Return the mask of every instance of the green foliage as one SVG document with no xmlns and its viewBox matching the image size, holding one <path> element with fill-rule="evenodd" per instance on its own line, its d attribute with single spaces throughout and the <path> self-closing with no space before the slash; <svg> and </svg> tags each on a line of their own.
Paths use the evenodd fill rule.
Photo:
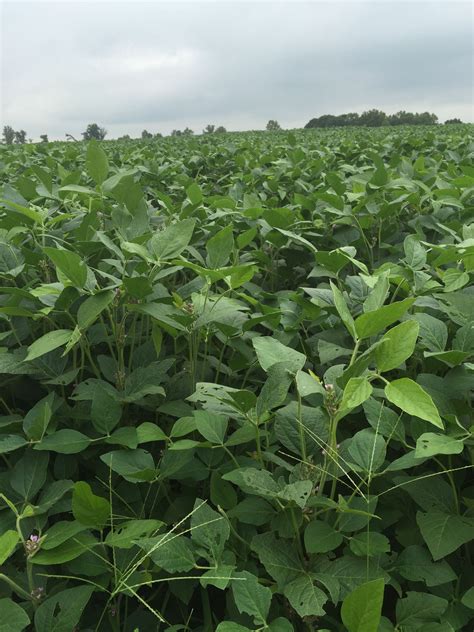
<svg viewBox="0 0 474 632">
<path fill-rule="evenodd" d="M 276 120 L 271 119 L 267 122 L 266 126 L 266 130 L 269 131 L 279 131 L 282 129 L 280 125 Z"/>
<path fill-rule="evenodd" d="M 15 133 L 14 129 L 10 126 L 6 124 L 3 128 L 3 142 L 8 145 L 12 144 L 15 138 Z"/>
<path fill-rule="evenodd" d="M 394 114 L 388 115 L 382 111 L 375 109 L 371 109 L 363 112 L 360 116 L 358 113 L 350 113 L 337 115 L 327 114 L 312 119 L 305 125 L 305 129 L 355 126 L 378 127 L 388 125 L 392 126 L 407 125 L 434 125 L 438 122 L 438 118 L 435 114 L 427 112 L 419 113 L 413 113 L 404 111 L 400 111 Z M 451 123 L 461 123 L 460 119 L 452 119 L 445 122 L 446 124 Z"/>
<path fill-rule="evenodd" d="M 84 140 L 89 141 L 94 139 L 97 140 L 104 140 L 105 136 L 107 135 L 107 131 L 102 127 L 100 127 L 97 123 L 93 123 L 88 125 L 86 129 L 82 134 Z"/>
<path fill-rule="evenodd" d="M 474 251 L 472 142 L 467 125 L 407 128 L 370 111 L 366 116 L 347 115 L 345 125 L 377 119 L 382 128 L 234 134 L 209 133 L 195 139 L 188 131 L 168 138 L 106 142 L 3 145 L 0 149 L 0 377 L 0 631 L 69 631 L 305 632 L 318 629 L 334 632 L 462 632 L 474 626 L 472 571 L 474 522 L 472 389 L 474 385 Z"/>
</svg>

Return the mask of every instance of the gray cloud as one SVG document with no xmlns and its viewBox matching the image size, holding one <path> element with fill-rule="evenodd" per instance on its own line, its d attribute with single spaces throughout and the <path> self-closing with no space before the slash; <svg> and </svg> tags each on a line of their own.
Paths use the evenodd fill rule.
<svg viewBox="0 0 474 632">
<path fill-rule="evenodd" d="M 276 118 L 286 127 L 301 127 L 312 117 L 328 112 L 360 111 L 375 106 L 391 112 L 401 109 L 435 111 L 442 119 L 454 116 L 473 121 L 472 67 L 473 53 L 472 4 L 468 2 L 289 2 L 281 2 L 70 2 L 3 2 L 2 9 L 1 121 L 26 130 L 32 138 L 46 132 L 53 138 L 63 138 L 66 131 L 78 136 L 89 122 L 96 121 L 107 128 L 111 136 L 140 133 L 143 128 L 166 133 L 175 128 L 189 126 L 199 132 L 209 121 L 233 129 L 261 129 L 269 118 Z"/>
</svg>

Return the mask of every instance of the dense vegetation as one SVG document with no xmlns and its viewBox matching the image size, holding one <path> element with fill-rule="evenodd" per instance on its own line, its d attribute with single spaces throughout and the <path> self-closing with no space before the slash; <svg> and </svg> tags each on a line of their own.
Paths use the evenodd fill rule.
<svg viewBox="0 0 474 632">
<path fill-rule="evenodd" d="M 150 631 L 243 632 L 249 631 L 447 632 L 472 630 L 474 619 L 473 558 L 474 510 L 472 389 L 474 385 L 474 145 L 471 126 L 455 125 L 442 128 L 396 128 L 211 135 L 139 141 L 16 145 L 0 148 L 1 177 L 0 212 L 0 407 L 0 627 L 3 632 Z"/>
<path fill-rule="evenodd" d="M 358 113 L 349 113 L 337 115 L 329 114 L 322 115 L 316 118 L 312 118 L 305 126 L 306 129 L 317 128 L 345 127 L 358 126 L 368 127 L 418 125 L 436 125 L 438 121 L 437 114 L 426 112 L 418 113 L 408 112 L 403 110 L 389 115 L 382 111 L 377 109 L 370 109 L 359 115 Z M 457 123 L 461 123 L 460 119 L 451 119 L 446 121 L 446 124 Z"/>
</svg>

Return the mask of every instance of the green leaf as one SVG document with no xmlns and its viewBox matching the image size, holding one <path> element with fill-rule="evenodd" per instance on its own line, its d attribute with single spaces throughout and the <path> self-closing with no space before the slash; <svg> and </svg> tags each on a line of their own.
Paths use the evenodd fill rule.
<svg viewBox="0 0 474 632">
<path fill-rule="evenodd" d="M 4 454 L 18 449 L 24 446 L 28 443 L 26 439 L 21 436 L 9 434 L 10 435 L 0 435 L 0 454 Z"/>
<path fill-rule="evenodd" d="M 191 539 L 196 545 L 205 550 L 204 553 L 208 560 L 217 564 L 221 559 L 224 550 L 225 544 L 230 535 L 230 528 L 228 520 L 220 514 L 212 509 L 202 500 L 197 498 L 195 502 L 193 512 L 191 518 Z"/>
<path fill-rule="evenodd" d="M 206 248 L 208 254 L 206 262 L 210 268 L 217 269 L 225 266 L 228 262 L 232 253 L 234 245 L 233 236 L 232 225 L 230 224 L 218 232 L 206 242 Z"/>
<path fill-rule="evenodd" d="M 390 542 L 387 537 L 380 533 L 368 530 L 352 536 L 350 543 L 350 550 L 356 555 L 362 557 L 376 557 L 386 553 L 390 552 Z"/>
<path fill-rule="evenodd" d="M 124 549 L 131 549 L 134 545 L 134 541 L 143 536 L 148 536 L 157 531 L 165 524 L 159 520 L 149 519 L 129 520 L 114 526 L 114 530 L 109 532 L 104 542 L 109 546 Z"/>
<path fill-rule="evenodd" d="M 318 553 L 325 553 L 333 550 L 339 547 L 343 541 L 343 536 L 330 525 L 326 522 L 321 520 L 313 520 L 307 526 L 304 533 L 304 540 L 306 551 L 311 554 Z"/>
<path fill-rule="evenodd" d="M 28 438 L 35 441 L 40 440 L 43 436 L 52 418 L 52 409 L 54 398 L 54 394 L 52 391 L 51 393 L 36 403 L 28 412 L 25 416 L 23 422 L 23 429 Z"/>
<path fill-rule="evenodd" d="M 203 410 L 199 410 L 194 413 L 194 417 L 197 431 L 208 441 L 214 444 L 222 445 L 224 442 L 225 436 L 227 429 L 228 421 L 226 418 L 214 413 Z"/>
<path fill-rule="evenodd" d="M 117 428 L 111 435 L 109 435 L 105 440 L 106 443 L 112 445 L 119 445 L 130 448 L 134 449 L 138 447 L 138 442 L 137 429 L 129 426 Z"/>
<path fill-rule="evenodd" d="M 344 624 L 349 632 L 377 632 L 380 623 L 384 592 L 384 579 L 377 579 L 361 585 L 345 597 L 341 609 L 341 616 Z"/>
<path fill-rule="evenodd" d="M 51 483 L 44 491 L 37 502 L 37 505 L 35 509 L 35 514 L 40 514 L 46 512 L 58 502 L 73 486 L 73 482 L 69 480 L 58 480 Z"/>
<path fill-rule="evenodd" d="M 144 422 L 137 427 L 137 439 L 139 444 L 144 443 L 159 441 L 167 441 L 167 436 L 159 426 L 151 422 Z"/>
<path fill-rule="evenodd" d="M 150 241 L 150 249 L 157 260 L 164 261 L 177 257 L 189 244 L 193 234 L 195 223 L 195 219 L 185 219 L 185 220 L 172 224 L 154 235 Z"/>
<path fill-rule="evenodd" d="M 101 455 L 100 458 L 111 470 L 116 472 L 128 481 L 135 483 L 142 481 L 153 481 L 156 477 L 156 473 L 154 461 L 150 453 L 142 449 L 134 449 L 126 452 L 121 450 L 111 452 Z"/>
<path fill-rule="evenodd" d="M 17 277 L 23 270 L 25 266 L 25 260 L 20 250 L 11 244 L 0 241 L 0 273 L 13 277 Z"/>
<path fill-rule="evenodd" d="M 268 368 L 268 378 L 259 393 L 256 404 L 256 413 L 258 418 L 283 404 L 287 396 L 289 388 L 292 382 L 292 375 L 288 369 L 288 364 L 285 362 L 279 362 Z"/>
<path fill-rule="evenodd" d="M 111 507 L 108 500 L 94 494 L 93 493 L 89 484 L 85 482 L 81 481 L 74 485 L 72 500 L 72 511 L 75 518 L 82 524 L 88 527 L 92 527 L 101 530 L 107 523 L 111 514 Z"/>
<path fill-rule="evenodd" d="M 197 183 L 194 182 L 186 188 L 186 193 L 191 203 L 196 205 L 201 203 L 203 199 L 203 195 L 201 189 Z"/>
<path fill-rule="evenodd" d="M 179 535 L 173 532 L 171 532 L 152 538 L 141 538 L 136 540 L 136 544 L 146 552 L 157 566 L 170 573 L 181 572 L 187 572 L 194 568 L 196 561 L 193 548 L 190 539 L 182 535 Z"/>
<path fill-rule="evenodd" d="M 108 159 L 102 147 L 95 141 L 91 140 L 88 144 L 86 155 L 86 166 L 88 174 L 99 186 L 106 180 L 109 170 Z"/>
<path fill-rule="evenodd" d="M 448 606 L 447 600 L 432 594 L 418 592 L 408 591 L 406 597 L 397 601 L 396 612 L 397 622 L 399 629 L 415 630 L 419 630 L 424 623 L 437 622 L 446 610 Z"/>
<path fill-rule="evenodd" d="M 111 290 L 105 290 L 87 298 L 80 306 L 78 310 L 77 317 L 78 326 L 79 326 L 81 330 L 85 330 L 96 320 L 103 310 L 107 308 L 114 298 L 114 292 Z"/>
<path fill-rule="evenodd" d="M 102 434 L 109 434 L 117 425 L 121 419 L 122 411 L 122 407 L 114 393 L 108 390 L 98 388 L 94 390 L 91 408 L 91 420 L 96 430 Z"/>
<path fill-rule="evenodd" d="M 65 454 L 75 454 L 83 451 L 90 445 L 91 439 L 82 433 L 71 429 L 62 429 L 54 433 L 46 436 L 42 440 L 42 441 L 34 446 L 34 450 L 45 451 L 50 451 Z"/>
<path fill-rule="evenodd" d="M 43 486 L 46 480 L 49 455 L 34 452 L 27 450 L 24 455 L 16 464 L 10 476 L 10 485 L 25 501 L 32 500 Z"/>
<path fill-rule="evenodd" d="M 428 314 L 418 313 L 409 317 L 417 321 L 420 327 L 419 334 L 423 344 L 430 352 L 440 352 L 445 349 L 448 338 L 448 330 L 446 324 L 442 321 Z"/>
<path fill-rule="evenodd" d="M 443 424 L 438 411 L 430 395 L 424 389 L 411 379 L 407 378 L 401 378 L 386 385 L 385 390 L 385 394 L 388 400 L 406 413 L 425 420 L 442 429 L 444 428 Z"/>
<path fill-rule="evenodd" d="M 293 626 L 287 619 L 282 617 L 278 617 L 278 618 L 273 620 L 268 627 L 268 632 L 294 632 Z M 321 632 L 325 632 L 322 629 Z"/>
<path fill-rule="evenodd" d="M 380 276 L 379 275 L 369 295 L 363 305 L 363 311 L 366 312 L 374 311 L 383 306 L 384 303 L 388 295 L 389 289 L 389 279 L 387 274 L 384 274 Z"/>
<path fill-rule="evenodd" d="M 432 555 L 434 561 L 438 561 L 456 550 L 462 545 L 474 540 L 474 519 L 460 516 L 456 514 L 448 514 L 437 510 L 433 510 L 426 513 L 418 512 L 416 516 L 417 523 L 420 529 L 422 535 Z"/>
<path fill-rule="evenodd" d="M 425 265 L 427 258 L 425 248 L 421 245 L 416 235 L 408 235 L 403 242 L 403 246 L 405 254 L 405 260 L 408 266 L 415 270 L 419 270 Z"/>
<path fill-rule="evenodd" d="M 288 366 L 288 370 L 294 373 L 303 368 L 307 358 L 301 353 L 284 345 L 274 338 L 269 336 L 259 336 L 252 339 L 252 343 L 254 347 L 260 365 L 264 371 L 268 371 L 272 366 L 278 363 L 284 363 Z"/>
<path fill-rule="evenodd" d="M 19 536 L 16 530 L 8 530 L 0 534 L 0 566 L 2 566 L 5 562 L 11 555 L 15 549 L 19 541 Z"/>
<path fill-rule="evenodd" d="M 41 604 L 35 614 L 35 632 L 70 632 L 76 628 L 95 588 L 90 585 L 83 585 L 61 591 L 49 598 Z"/>
<path fill-rule="evenodd" d="M 456 580 L 456 575 L 445 560 L 433 562 L 429 552 L 426 548 L 418 545 L 412 545 L 403 549 L 396 561 L 395 567 L 397 572 L 404 578 L 412 582 L 423 582 L 429 587 L 441 585 Z"/>
<path fill-rule="evenodd" d="M 40 213 L 29 208 L 16 203 L 13 201 L 1 198 L 0 199 L 0 203 L 8 208 L 10 208 L 19 213 L 32 220 L 36 223 L 43 223 L 43 219 Z"/>
<path fill-rule="evenodd" d="M 297 578 L 288 583 L 284 589 L 284 594 L 292 606 L 300 617 L 321 616 L 325 614 L 323 607 L 328 598 L 324 592 L 316 586 L 310 575 L 302 574 Z"/>
<path fill-rule="evenodd" d="M 30 624 L 30 620 L 26 612 L 17 604 L 9 598 L 0 599 L 0 611 L 1 615 L 0 622 L 0 632 L 21 632 Z"/>
<path fill-rule="evenodd" d="M 242 489 L 245 493 L 257 495 L 266 498 L 274 498 L 280 490 L 279 486 L 273 478 L 270 472 L 250 467 L 243 467 L 223 475 L 223 479 L 232 482 Z"/>
<path fill-rule="evenodd" d="M 78 534 L 86 530 L 86 526 L 83 525 L 76 521 L 59 521 L 47 530 L 42 541 L 41 548 L 45 550 L 53 549 L 61 545 Z"/>
<path fill-rule="evenodd" d="M 354 340 L 357 340 L 357 334 L 354 319 L 353 319 L 343 295 L 341 291 L 337 287 L 337 286 L 330 282 L 331 289 L 333 295 L 334 303 L 341 319 Z"/>
<path fill-rule="evenodd" d="M 474 610 L 474 586 L 469 589 L 466 592 L 463 596 L 461 600 L 461 603 L 465 606 L 473 610 Z"/>
<path fill-rule="evenodd" d="M 314 376 L 299 370 L 296 375 L 296 382 L 299 395 L 303 398 L 309 397 L 312 395 L 320 395 L 324 398 L 327 394 L 321 382 L 317 380 Z"/>
<path fill-rule="evenodd" d="M 233 573 L 232 590 L 236 605 L 240 613 L 244 613 L 254 617 L 255 625 L 265 625 L 269 610 L 272 597 L 272 593 L 270 588 L 262 586 L 254 575 L 247 571 L 237 573 Z"/>
<path fill-rule="evenodd" d="M 417 439 L 415 455 L 418 458 L 430 457 L 439 454 L 443 454 L 447 455 L 454 454 L 460 454 L 464 448 L 464 442 L 461 440 L 457 440 L 450 436 L 433 433 L 424 433 Z"/>
<path fill-rule="evenodd" d="M 444 288 L 444 292 L 453 292 L 460 289 L 469 283 L 470 278 L 468 273 L 464 271 L 452 268 L 447 269 L 442 276 L 442 279 L 445 286 Z"/>
<path fill-rule="evenodd" d="M 307 480 L 305 481 L 298 481 L 284 485 L 277 495 L 280 500 L 291 501 L 293 502 L 301 508 L 305 507 L 313 489 L 313 483 Z"/>
<path fill-rule="evenodd" d="M 64 329 L 59 329 L 43 335 L 28 347 L 28 352 L 25 361 L 31 361 L 36 359 L 66 344 L 69 340 L 73 332 L 72 330 Z"/>
<path fill-rule="evenodd" d="M 260 526 L 269 522 L 275 513 L 273 507 L 265 499 L 253 496 L 245 498 L 232 509 L 228 512 L 228 516 L 236 519 L 245 524 L 250 524 Z"/>
<path fill-rule="evenodd" d="M 220 590 L 227 588 L 232 578 L 233 573 L 235 569 L 234 565 L 219 563 L 215 568 L 203 573 L 200 578 L 200 583 L 203 588 L 207 588 L 209 586 L 214 586 Z"/>
<path fill-rule="evenodd" d="M 222 622 L 216 627 L 216 632 L 253 632 L 250 629 L 239 624 L 232 622 Z"/>
<path fill-rule="evenodd" d="M 219 506 L 226 510 L 229 510 L 237 505 L 237 493 L 229 482 L 222 480 L 220 473 L 217 470 L 211 473 L 210 484 L 210 499 L 214 506 Z"/>
<path fill-rule="evenodd" d="M 90 550 L 97 544 L 97 541 L 90 532 L 86 531 L 80 533 L 58 546 L 50 550 L 42 549 L 31 558 L 32 564 L 43 565 L 48 565 L 63 564 L 77 558 L 81 555 Z"/>
<path fill-rule="evenodd" d="M 79 255 L 74 252 L 68 250 L 48 247 L 44 247 L 43 251 L 56 266 L 63 275 L 77 288 L 83 288 L 87 280 L 87 266 Z"/>
<path fill-rule="evenodd" d="M 288 546 L 288 542 L 283 540 L 277 540 L 272 533 L 266 533 L 254 536 L 251 543 L 251 547 L 257 554 L 261 562 L 270 576 L 275 580 L 281 589 L 291 581 L 299 577 L 303 570 L 295 549 Z"/>
<path fill-rule="evenodd" d="M 383 306 L 379 309 L 364 313 L 355 320 L 355 327 L 357 334 L 360 339 L 368 338 L 375 335 L 396 321 L 400 319 L 413 304 L 415 300 L 414 298 L 408 298 L 402 301 Z"/>
<path fill-rule="evenodd" d="M 419 326 L 417 322 L 412 320 L 408 320 L 396 326 L 388 331 L 382 338 L 382 344 L 376 348 L 375 353 L 376 362 L 378 369 L 381 373 L 395 369 L 399 366 L 413 354 L 415 347 L 419 331 Z"/>
<path fill-rule="evenodd" d="M 291 402 L 290 404 L 278 410 L 275 416 L 275 432 L 278 440 L 284 447 L 303 458 L 302 449 L 302 443 L 303 441 L 306 453 L 314 456 L 319 455 L 329 439 L 329 421 L 328 416 L 322 407 L 298 406 L 297 402 Z"/>
<path fill-rule="evenodd" d="M 160 385 L 166 378 L 166 373 L 174 362 L 171 358 L 157 362 L 153 362 L 149 365 L 145 367 L 139 367 L 126 377 L 124 391 L 121 397 L 122 401 L 129 403 L 135 402 L 143 398 L 147 395 L 160 395 L 164 394 L 164 389 Z"/>
<path fill-rule="evenodd" d="M 386 454 L 386 444 L 381 435 L 376 433 L 372 428 L 366 428 L 356 433 L 350 441 L 348 449 L 350 455 L 354 462 L 366 472 L 371 474 L 381 468 L 385 460 Z"/>
<path fill-rule="evenodd" d="M 338 421 L 352 410 L 366 401 L 371 396 L 373 389 L 367 378 L 363 377 L 354 377 L 349 379 L 344 389 L 337 417 Z"/>
<path fill-rule="evenodd" d="M 405 429 L 401 418 L 403 414 L 397 414 L 386 405 L 384 400 L 379 401 L 373 398 L 369 398 L 363 405 L 364 412 L 368 421 L 372 428 L 387 439 L 394 439 L 401 442 L 405 441 Z"/>
</svg>

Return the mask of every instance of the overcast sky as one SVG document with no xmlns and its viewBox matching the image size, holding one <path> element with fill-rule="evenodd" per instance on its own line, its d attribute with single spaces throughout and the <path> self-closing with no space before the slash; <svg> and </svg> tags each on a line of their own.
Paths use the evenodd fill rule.
<svg viewBox="0 0 474 632">
<path fill-rule="evenodd" d="M 143 129 L 165 133 L 188 126 L 198 132 L 208 123 L 223 125 L 230 130 L 263 128 L 269 118 L 276 118 L 284 128 L 301 127 L 311 118 L 325 113 L 360 112 L 373 106 L 392 113 L 400 109 L 436 112 L 442 121 L 454 116 L 473 122 L 473 4 L 448 0 L 441 2 L 386 1 L 368 2 L 265 2 L 123 2 L 117 1 L 81 2 L 64 0 L 60 3 L 40 2 L 2 1 L 1 30 L 1 123 L 26 130 L 33 139 L 46 132 L 52 138 L 63 138 L 66 132 L 79 136 L 89 122 L 97 122 L 109 131 L 109 138 L 124 134 L 138 136 Z"/>
</svg>

